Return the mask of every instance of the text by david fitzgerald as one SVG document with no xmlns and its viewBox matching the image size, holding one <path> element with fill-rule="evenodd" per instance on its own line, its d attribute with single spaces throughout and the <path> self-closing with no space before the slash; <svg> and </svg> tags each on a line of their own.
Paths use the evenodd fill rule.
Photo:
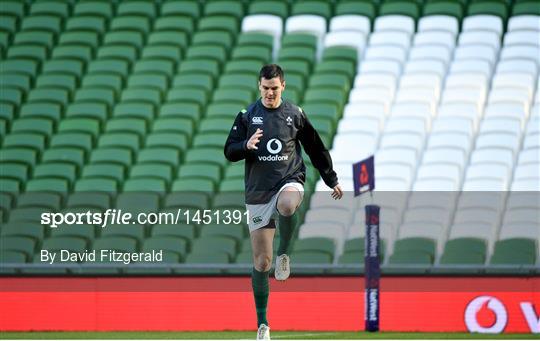
<svg viewBox="0 0 540 341">
<path fill-rule="evenodd" d="M 41 250 L 40 255 L 40 261 L 52 264 L 56 262 L 119 262 L 127 265 L 133 262 L 162 262 L 163 258 L 163 250 L 153 250 L 150 252 L 132 253 L 122 252 L 111 250 L 95 250 L 80 252 L 74 252 L 63 249 L 53 252 L 46 250 Z"/>
</svg>

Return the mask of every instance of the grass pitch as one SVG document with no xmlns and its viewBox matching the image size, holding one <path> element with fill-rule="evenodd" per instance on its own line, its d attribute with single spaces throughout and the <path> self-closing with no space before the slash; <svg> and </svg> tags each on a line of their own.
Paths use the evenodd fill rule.
<svg viewBox="0 0 540 341">
<path fill-rule="evenodd" d="M 255 331 L 248 332 L 244 331 L 223 331 L 221 332 L 0 332 L 0 339 L 127 339 L 198 339 L 251 340 L 255 339 L 256 333 Z M 328 332 L 306 331 L 271 331 L 271 338 L 275 340 L 316 339 L 339 339 L 343 340 L 358 339 L 540 339 L 540 336 L 531 334 L 502 334 L 498 335 L 484 334 L 456 333 L 401 333 L 381 332 L 377 333 L 357 332 Z"/>
</svg>

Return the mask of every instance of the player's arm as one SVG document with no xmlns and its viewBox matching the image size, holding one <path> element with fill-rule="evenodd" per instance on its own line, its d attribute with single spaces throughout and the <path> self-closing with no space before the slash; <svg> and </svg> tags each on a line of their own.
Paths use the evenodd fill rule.
<svg viewBox="0 0 540 341">
<path fill-rule="evenodd" d="M 228 160 L 233 162 L 242 160 L 246 158 L 248 151 L 247 146 L 247 127 L 243 118 L 243 113 L 239 112 L 232 126 L 224 147 L 224 152 L 225 156 Z"/>
<path fill-rule="evenodd" d="M 310 158 L 314 166 L 319 172 L 326 185 L 334 189 L 338 184 L 338 180 L 337 175 L 333 168 L 332 160 L 329 152 L 324 145 L 324 144 L 319 135 L 305 115 L 306 114 L 302 113 L 302 125 L 298 133 L 298 137 L 303 146 L 306 153 Z"/>
</svg>

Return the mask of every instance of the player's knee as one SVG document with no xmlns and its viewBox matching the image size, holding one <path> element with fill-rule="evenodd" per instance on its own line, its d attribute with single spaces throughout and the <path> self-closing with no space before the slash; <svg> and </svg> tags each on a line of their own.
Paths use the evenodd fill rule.
<svg viewBox="0 0 540 341">
<path fill-rule="evenodd" d="M 277 207 L 279 214 L 283 215 L 284 216 L 292 216 L 295 212 L 296 206 L 296 202 L 290 198 L 282 198 L 284 199 L 278 201 Z"/>
<path fill-rule="evenodd" d="M 262 272 L 265 271 L 269 271 L 271 267 L 272 261 L 272 257 L 268 255 L 259 255 L 255 257 L 254 264 L 255 269 Z"/>
</svg>

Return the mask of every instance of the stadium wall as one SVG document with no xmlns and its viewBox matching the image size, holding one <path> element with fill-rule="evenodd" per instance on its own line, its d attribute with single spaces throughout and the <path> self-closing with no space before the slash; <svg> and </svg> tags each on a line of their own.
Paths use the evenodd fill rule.
<svg viewBox="0 0 540 341">
<path fill-rule="evenodd" d="M 0 279 L 0 331 L 56 330 L 71 331 L 172 331 L 253 330 L 256 323 L 250 281 L 244 277 L 86 277 L 82 278 L 40 277 L 25 278 L 5 277 Z M 457 332 L 472 331 L 485 332 L 539 332 L 540 294 L 540 277 L 384 277 L 381 281 L 381 331 Z M 363 277 L 297 277 L 283 283 L 272 281 L 269 308 L 269 318 L 273 330 L 363 331 L 364 306 Z"/>
</svg>

